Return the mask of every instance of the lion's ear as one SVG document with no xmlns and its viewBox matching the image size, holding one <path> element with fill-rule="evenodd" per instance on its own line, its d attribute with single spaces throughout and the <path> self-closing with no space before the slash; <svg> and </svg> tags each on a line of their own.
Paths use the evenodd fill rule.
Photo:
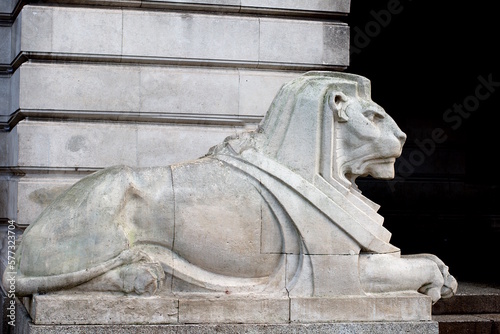
<svg viewBox="0 0 500 334">
<path fill-rule="evenodd" d="M 348 121 L 348 117 L 345 111 L 346 107 L 346 103 L 348 100 L 347 96 L 343 93 L 338 91 L 332 91 L 329 96 L 328 99 L 328 103 L 333 112 L 337 114 L 339 123 L 340 122 L 346 122 Z"/>
</svg>

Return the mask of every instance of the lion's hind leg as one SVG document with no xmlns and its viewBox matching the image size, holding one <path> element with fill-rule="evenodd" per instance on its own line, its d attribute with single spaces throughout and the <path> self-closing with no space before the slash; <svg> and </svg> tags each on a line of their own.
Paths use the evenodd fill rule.
<svg viewBox="0 0 500 334">
<path fill-rule="evenodd" d="M 15 277 L 16 292 L 18 296 L 28 296 L 32 294 L 49 292 L 59 290 L 66 290 L 74 288 L 83 289 L 87 291 L 119 291 L 128 293 L 133 292 L 140 294 L 154 292 L 158 289 L 164 276 L 163 270 L 159 264 L 153 262 L 147 254 L 137 249 L 126 249 L 117 256 L 94 267 L 74 272 L 56 275 L 44 276 L 26 276 L 18 271 Z M 3 278 L 3 284 L 6 288 L 10 283 L 10 279 L 11 273 L 5 272 Z"/>
</svg>

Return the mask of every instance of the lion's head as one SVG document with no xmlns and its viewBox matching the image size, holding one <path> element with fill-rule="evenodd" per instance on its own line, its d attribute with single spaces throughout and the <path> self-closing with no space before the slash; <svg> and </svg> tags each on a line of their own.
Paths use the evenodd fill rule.
<svg viewBox="0 0 500 334">
<path fill-rule="evenodd" d="M 394 167 L 395 159 L 400 156 L 406 136 L 400 129 L 392 118 L 377 104 L 373 102 L 369 96 L 364 96 L 351 89 L 345 89 L 341 91 L 331 91 L 328 96 L 329 107 L 333 110 L 336 121 L 335 126 L 336 139 L 335 143 L 336 153 L 335 158 L 338 177 L 349 179 L 353 185 L 356 177 L 370 175 L 375 178 L 384 179 L 392 179 L 394 175 Z"/>
<path fill-rule="evenodd" d="M 348 187 L 356 187 L 354 181 L 357 177 L 370 175 L 376 178 L 389 179 L 394 177 L 394 161 L 401 153 L 406 136 L 399 128 L 391 117 L 379 106 L 370 99 L 370 80 L 357 75 L 339 72 L 309 72 L 282 86 L 257 131 L 226 139 L 225 143 L 238 153 L 249 148 L 254 149 L 276 160 L 312 182 L 317 174 L 328 180 L 334 179 Z"/>
</svg>

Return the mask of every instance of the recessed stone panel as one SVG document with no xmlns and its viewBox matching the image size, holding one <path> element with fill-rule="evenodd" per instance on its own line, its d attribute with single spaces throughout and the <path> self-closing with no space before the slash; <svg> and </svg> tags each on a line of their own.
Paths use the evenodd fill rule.
<svg viewBox="0 0 500 334">
<path fill-rule="evenodd" d="M 145 117 L 145 113 L 154 113 L 169 115 L 173 118 L 181 114 L 198 115 L 198 123 L 211 122 L 202 120 L 204 116 L 217 117 L 222 116 L 229 120 L 233 119 L 241 125 L 246 121 L 238 121 L 240 116 L 263 116 L 281 85 L 299 73 L 289 73 L 276 71 L 254 70 L 182 68 L 155 66 L 68 64 L 25 63 L 10 77 L 2 78 L 4 86 L 11 86 L 10 107 L 3 113 L 10 114 L 19 109 L 25 110 L 44 111 L 44 115 L 56 117 L 62 112 L 68 112 L 91 115 L 95 119 L 119 120 L 121 113 L 135 113 L 136 117 Z"/>
<path fill-rule="evenodd" d="M 194 114 L 222 114 L 237 115 L 239 107 L 239 73 L 233 70 L 203 69 L 194 70 L 186 68 L 182 69 L 159 67 L 143 67 L 141 71 L 140 84 L 141 103 L 140 110 L 151 112 L 185 113 Z"/>
<path fill-rule="evenodd" d="M 0 26 L 0 64 L 6 64 L 10 63 L 11 49 L 11 27 L 7 26 Z"/>
<path fill-rule="evenodd" d="M 348 40 L 349 42 L 348 26 L 344 24 L 334 23 L 302 21 L 294 20 L 280 20 L 261 18 L 261 33 L 259 59 L 262 62 L 268 62 L 327 65 L 334 66 L 348 66 Z M 307 44 L 302 42 L 308 40 Z"/>
<path fill-rule="evenodd" d="M 26 6 L 21 12 L 21 14 L 17 17 L 15 25 L 17 26 L 13 36 L 13 38 L 20 45 L 15 50 L 15 54 L 13 54 L 13 58 L 17 56 L 20 51 L 28 51 L 49 52 L 53 51 L 52 40 L 54 34 L 53 27 L 53 20 L 54 12 L 61 13 L 59 9 L 52 7 L 41 7 Z"/>
<path fill-rule="evenodd" d="M 348 64 L 348 25 L 334 21 L 291 20 L 275 17 L 258 17 L 251 15 L 232 15 L 224 14 L 188 13 L 127 9 L 25 6 L 16 20 L 13 31 L 14 51 L 7 63 L 14 59 L 20 52 L 37 52 L 37 58 L 75 59 L 86 62 L 92 60 L 102 61 L 177 64 L 188 64 L 239 67 L 248 67 L 273 66 L 278 68 L 329 67 L 345 68 Z M 287 6 L 275 4 L 268 7 L 285 10 Z M 305 8 L 309 6 L 294 5 L 298 8 Z"/>
<path fill-rule="evenodd" d="M 251 297 L 239 298 L 226 298 L 208 299 L 204 298 L 196 299 L 179 299 L 179 322 L 182 323 L 287 323 L 289 319 L 289 298 L 273 299 L 258 297 L 253 298 Z"/>
<path fill-rule="evenodd" d="M 58 8 L 53 10 L 52 27 L 52 50 L 57 52 L 72 53 L 111 54 L 120 54 L 122 49 L 122 10 L 105 10 L 90 8 L 83 10 L 79 8 Z"/>
<path fill-rule="evenodd" d="M 140 105 L 139 87 L 140 79 L 140 67 L 130 67 L 70 64 L 24 64 L 17 71 L 21 71 L 20 98 L 20 108 L 25 109 L 79 110 L 108 111 L 124 110 L 129 111 L 139 111 Z"/>
<path fill-rule="evenodd" d="M 196 159 L 206 154 L 210 147 L 218 144 L 229 135 L 233 135 L 243 130 L 240 128 L 209 126 L 204 127 L 198 126 L 166 125 L 144 125 L 138 126 L 137 140 L 138 158 L 137 164 L 139 167 L 158 166 L 164 166 L 185 161 Z"/>
<path fill-rule="evenodd" d="M 178 316 L 178 301 L 174 299 L 155 297 L 144 298 L 124 297 L 119 297 L 107 295 L 98 296 L 94 295 L 35 295 L 30 312 L 31 317 L 34 324 L 141 324 L 176 323 Z"/>
<path fill-rule="evenodd" d="M 7 118 L 10 113 L 11 96 L 10 95 L 10 76 L 0 76 L 0 120 L 3 118 Z"/>
<path fill-rule="evenodd" d="M 314 322 L 351 321 L 431 321 L 431 301 L 429 297 L 410 292 L 407 296 L 401 295 L 391 295 L 383 296 L 379 295 L 371 297 L 351 296 L 340 296 L 336 298 L 291 298 L 290 319 L 293 322 Z"/>
<path fill-rule="evenodd" d="M 96 123 L 80 123 L 36 122 L 22 122 L 18 124 L 19 144 L 19 166 L 46 167 L 93 167 L 97 168 L 122 164 L 135 166 L 137 161 L 137 129 L 136 125 Z"/>
<path fill-rule="evenodd" d="M 277 0 L 241 0 L 241 6 L 244 8 L 257 8 L 261 10 L 265 9 L 274 10 L 284 10 L 300 12 L 301 11 L 312 12 L 335 13 L 333 12 L 346 13 L 350 12 L 350 0 L 329 1 L 319 0 L 291 0 L 287 1 Z"/>
<path fill-rule="evenodd" d="M 259 20 L 255 18 L 204 15 L 184 13 L 186 14 L 155 12 L 124 11 L 123 32 L 123 54 L 133 56 L 150 56 L 173 58 L 183 58 L 221 60 L 258 61 Z"/>
<path fill-rule="evenodd" d="M 239 98 L 240 104 L 239 111 L 240 115 L 251 115 L 264 116 L 272 102 L 276 94 L 284 83 L 301 74 L 298 72 L 270 72 L 248 71 L 240 71 L 240 83 Z"/>
</svg>

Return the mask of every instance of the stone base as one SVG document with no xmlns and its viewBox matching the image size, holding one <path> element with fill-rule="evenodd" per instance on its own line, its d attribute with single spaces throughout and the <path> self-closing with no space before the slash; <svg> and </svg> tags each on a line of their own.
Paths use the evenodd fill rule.
<svg viewBox="0 0 500 334">
<path fill-rule="evenodd" d="M 431 321 L 431 302 L 429 297 L 417 293 L 393 294 L 386 294 L 374 296 L 343 296 L 327 298 L 270 297 L 266 296 L 238 295 L 185 296 L 181 295 L 142 297 L 122 296 L 95 293 L 91 294 L 57 294 L 35 295 L 31 298 L 25 298 L 23 302 L 34 324 L 39 325 L 110 325 L 115 324 L 119 325 L 186 324 L 276 324 L 299 323 L 360 322 L 369 321 Z"/>
<path fill-rule="evenodd" d="M 398 334 L 402 333 L 423 334 L 438 334 L 438 324 L 435 322 L 384 322 L 382 323 L 372 322 L 370 323 L 342 323 L 320 324 L 300 324 L 250 325 L 242 324 L 226 325 L 222 324 L 216 325 L 211 324 L 201 325 L 90 325 L 86 326 L 78 325 L 35 325 L 29 324 L 23 328 L 23 334 L 53 334 L 57 333 L 76 334 L 84 333 L 88 334 L 113 333 L 120 334 L 124 333 L 141 334 L 171 334 L 186 333 L 207 334 L 246 333 L 250 334 L 271 333 L 287 334 L 314 333 L 343 334 L 347 333 L 368 334 Z"/>
<path fill-rule="evenodd" d="M 363 322 L 359 321 L 293 323 L 252 323 L 244 324 L 232 323 L 176 324 L 131 324 L 132 318 L 122 317 L 129 324 L 97 324 L 96 322 L 105 320 L 99 314 L 104 311 L 105 303 L 101 302 L 100 298 L 96 298 L 95 307 L 88 308 L 86 324 L 34 324 L 24 305 L 17 303 L 15 326 L 8 326 L 8 334 L 53 334 L 58 333 L 77 334 L 84 333 L 88 334 L 113 333 L 151 334 L 160 333 L 195 333 L 199 334 L 242 333 L 279 333 L 283 334 L 292 333 L 296 334 L 305 333 L 351 333 L 390 334 L 395 333 L 438 334 L 438 323 L 430 320 L 416 321 L 373 321 Z M 61 305 L 70 306 L 63 302 L 53 306 L 53 320 L 58 317 L 62 320 L 63 316 L 82 314 L 83 310 L 89 305 L 82 304 L 78 309 L 61 309 Z M 106 314 L 110 316 L 118 313 L 127 309 L 130 317 L 132 303 L 117 303 Z M 55 302 L 54 295 L 39 296 L 34 300 L 42 302 L 35 306 L 31 305 L 31 309 L 47 308 L 49 302 Z M 203 313 L 228 311 L 228 308 L 219 308 L 222 304 L 215 303 L 213 307 L 206 309 L 207 305 L 202 303 L 197 309 Z M 141 304 L 136 297 L 134 310 L 138 311 L 147 304 Z M 232 307 L 238 304 L 229 303 Z M 84 323 L 84 318 L 79 320 Z M 250 302 L 250 306 L 256 306 Z M 74 302 L 73 307 L 78 304 Z M 155 317 L 149 320 L 154 321 Z M 236 313 L 233 309 L 232 314 Z M 129 297 L 125 299 L 133 299 Z"/>
<path fill-rule="evenodd" d="M 173 334 L 186 333 L 206 334 L 245 333 L 251 334 L 270 333 L 286 334 L 317 333 L 340 334 L 346 333 L 369 334 L 397 334 L 401 333 L 424 334 L 439 334 L 438 323 L 433 321 L 411 321 L 389 322 L 357 322 L 319 323 L 299 324 L 295 323 L 277 324 L 189 324 L 135 325 L 34 325 L 26 311 L 22 306 L 18 310 L 17 326 L 11 328 L 10 334 L 53 334 L 57 333 L 76 334 L 84 333 L 89 334 L 112 333 L 120 334 L 124 333 L 131 334 Z"/>
</svg>

